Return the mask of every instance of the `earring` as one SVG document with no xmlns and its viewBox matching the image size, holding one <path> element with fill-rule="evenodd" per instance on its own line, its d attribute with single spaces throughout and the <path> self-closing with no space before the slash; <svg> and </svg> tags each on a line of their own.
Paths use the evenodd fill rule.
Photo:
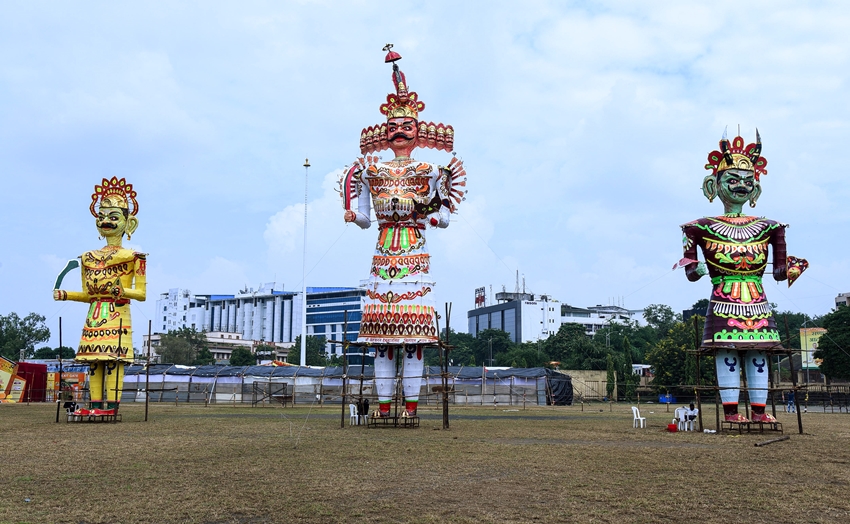
<svg viewBox="0 0 850 524">
<path fill-rule="evenodd" d="M 131 235 L 128 231 L 127 233 L 127 239 L 128 241 L 131 240 Z"/>
<path fill-rule="evenodd" d="M 751 208 L 755 208 L 756 206 L 756 202 L 751 200 L 749 204 Z"/>
</svg>

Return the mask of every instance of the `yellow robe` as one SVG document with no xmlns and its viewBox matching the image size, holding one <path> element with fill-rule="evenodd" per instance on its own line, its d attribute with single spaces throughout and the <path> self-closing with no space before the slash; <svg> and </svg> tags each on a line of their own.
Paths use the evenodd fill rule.
<svg viewBox="0 0 850 524">
<path fill-rule="evenodd" d="M 75 359 L 81 362 L 112 361 L 133 362 L 132 326 L 130 311 L 130 299 L 146 300 L 146 255 L 116 246 L 107 246 L 100 249 L 84 253 L 81 257 L 83 292 L 68 292 L 68 300 L 88 302 L 90 305 Z M 117 286 L 121 291 L 117 295 L 113 292 Z"/>
</svg>

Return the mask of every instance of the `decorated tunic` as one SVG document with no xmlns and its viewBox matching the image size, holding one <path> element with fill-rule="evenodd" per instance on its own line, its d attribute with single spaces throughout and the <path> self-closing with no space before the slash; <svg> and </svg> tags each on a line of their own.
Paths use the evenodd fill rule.
<svg viewBox="0 0 850 524">
<path fill-rule="evenodd" d="M 146 254 L 113 246 L 107 246 L 100 249 L 84 253 L 81 257 L 83 292 L 79 294 L 90 303 L 76 357 L 76 361 L 110 361 L 119 360 L 132 363 L 133 357 L 132 331 L 130 309 L 130 299 L 135 298 L 133 284 L 138 288 L 145 289 Z M 77 291 L 68 293 L 76 295 Z"/>
<path fill-rule="evenodd" d="M 448 227 L 451 205 L 449 196 L 451 188 L 451 173 L 448 169 L 415 160 L 406 160 L 372 164 L 358 172 L 349 172 L 346 185 L 353 188 L 358 200 L 355 223 L 364 228 L 370 225 L 370 199 L 377 218 L 379 233 L 370 271 L 358 340 L 379 344 L 418 344 L 435 342 L 438 338 L 433 293 L 435 283 L 429 279 L 430 261 L 424 233 L 427 226 Z"/>
<path fill-rule="evenodd" d="M 707 314 L 703 338 L 703 347 L 748 349 L 763 349 L 780 347 L 780 339 L 771 308 L 765 295 L 762 280 L 768 261 L 768 245 L 773 248 L 774 279 L 782 281 L 785 277 L 786 248 L 785 243 L 785 225 L 772 220 L 749 216 L 720 216 L 701 218 L 682 226 L 685 258 L 696 260 L 697 245 L 701 248 L 713 287 Z M 696 273 L 697 263 L 693 262 L 685 266 L 689 280 L 695 281 L 701 277 Z"/>
</svg>

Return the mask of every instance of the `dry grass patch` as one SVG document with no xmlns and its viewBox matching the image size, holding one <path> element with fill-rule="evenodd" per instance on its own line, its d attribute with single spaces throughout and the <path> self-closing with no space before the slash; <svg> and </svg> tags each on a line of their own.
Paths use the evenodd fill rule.
<svg viewBox="0 0 850 524">
<path fill-rule="evenodd" d="M 795 417 L 779 413 L 791 440 L 757 448 L 753 446 L 776 435 L 716 435 L 664 432 L 672 416 L 663 406 L 642 406 L 649 428 L 634 430 L 629 405 L 610 408 L 536 407 L 525 410 L 453 407 L 450 431 L 442 431 L 437 409 L 424 409 L 422 426 L 417 430 L 351 427 L 340 428 L 340 407 L 261 408 L 151 405 L 150 423 L 143 423 L 143 406 L 122 406 L 124 422 L 117 424 L 55 424 L 53 405 L 1 405 L 0 433 L 3 437 L 0 494 L 0 522 L 156 522 L 245 523 L 301 520 L 320 522 L 560 522 L 640 522 L 679 521 L 687 514 L 702 522 L 835 522 L 850 519 L 850 416 L 843 414 L 804 414 L 806 435 L 797 435 Z M 705 410 L 706 422 L 713 426 L 714 414 L 711 408 Z"/>
</svg>

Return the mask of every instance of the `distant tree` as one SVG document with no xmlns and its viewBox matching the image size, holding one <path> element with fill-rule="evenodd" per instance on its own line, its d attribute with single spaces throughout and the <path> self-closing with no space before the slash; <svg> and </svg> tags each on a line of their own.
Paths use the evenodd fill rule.
<svg viewBox="0 0 850 524">
<path fill-rule="evenodd" d="M 676 314 L 669 305 L 658 304 L 653 304 L 645 307 L 643 315 L 648 324 L 657 331 L 660 337 L 665 337 L 676 322 L 681 320 L 681 315 Z"/>
<path fill-rule="evenodd" d="M 803 313 L 787 311 L 774 312 L 774 318 L 782 340 L 784 347 L 797 349 L 801 349 L 800 340 L 800 329 L 803 327 L 817 327 L 821 326 L 823 319 L 820 317 L 811 317 Z"/>
<path fill-rule="evenodd" d="M 476 338 L 468 333 L 459 332 L 449 329 L 449 344 L 454 347 L 449 353 L 449 360 L 454 361 L 454 365 L 468 365 L 472 356 L 471 348 Z M 423 358 L 426 366 L 438 366 L 440 362 L 438 350 L 432 347 L 425 349 Z M 444 327 L 440 338 L 445 341 L 446 339 Z"/>
<path fill-rule="evenodd" d="M 235 347 L 232 352 L 229 360 L 231 366 L 251 366 L 257 363 L 256 357 L 249 349 L 241 347 Z"/>
<path fill-rule="evenodd" d="M 607 355 L 606 378 L 606 390 L 608 399 L 612 399 L 615 390 L 616 382 L 615 364 L 611 354 L 610 353 Z"/>
<path fill-rule="evenodd" d="M 553 335 L 547 338 L 542 344 L 549 358 L 553 360 L 562 362 L 561 369 L 578 369 L 574 367 L 565 367 L 567 359 L 568 361 L 574 351 L 574 346 L 578 341 L 587 343 L 588 339 L 583 325 L 574 323 L 565 323 L 560 326 L 558 331 Z"/>
<path fill-rule="evenodd" d="M 182 337 L 177 336 L 174 332 L 170 332 L 161 336 L 160 344 L 156 351 L 160 356 L 160 363 L 169 363 L 181 365 L 193 365 L 196 358 L 196 353 L 189 341 Z"/>
<path fill-rule="evenodd" d="M 707 311 L 709 304 L 709 299 L 703 298 L 698 300 L 692 305 L 690 309 L 695 310 L 701 311 L 703 316 L 707 315 Z"/>
<path fill-rule="evenodd" d="M 497 366 L 515 367 L 524 368 L 547 367 L 550 360 L 545 352 L 540 350 L 537 343 L 523 343 L 525 344 L 516 345 L 507 351 L 498 355 L 498 357 L 494 357 Z"/>
<path fill-rule="evenodd" d="M 618 375 L 618 388 L 625 400 L 631 400 L 635 396 L 637 386 L 641 378 L 634 373 L 633 367 L 634 361 L 631 345 L 628 337 L 625 337 L 623 343 L 622 364 L 620 373 Z"/>
<path fill-rule="evenodd" d="M 55 349 L 45 346 L 40 348 L 33 353 L 33 358 L 38 359 L 58 359 L 61 352 L 61 359 L 73 359 L 75 356 L 75 352 L 72 348 L 66 347 L 57 348 Z"/>
<path fill-rule="evenodd" d="M 215 358 L 207 347 L 205 346 L 200 348 L 196 348 L 196 356 L 193 365 L 208 365 L 215 364 Z"/>
<path fill-rule="evenodd" d="M 486 329 L 479 332 L 473 341 L 471 349 L 475 359 L 476 365 L 491 365 L 491 358 L 495 361 L 497 355 L 507 352 L 515 346 L 508 333 L 504 331 L 496 329 Z"/>
<path fill-rule="evenodd" d="M 850 307 L 842 305 L 822 318 L 822 326 L 828 330 L 818 341 L 818 347 L 813 356 L 823 360 L 820 367 L 825 376 L 830 380 L 843 379 L 850 379 Z"/>
<path fill-rule="evenodd" d="M 313 366 L 324 366 L 328 365 L 328 361 L 325 348 L 326 342 L 325 336 L 314 336 L 308 335 L 306 347 L 306 365 Z M 301 335 L 296 337 L 295 344 L 290 350 L 287 359 L 288 364 L 301 365 L 300 359 L 301 347 Z"/>
<path fill-rule="evenodd" d="M 55 358 L 55 353 L 53 349 L 49 347 L 45 346 L 40 348 L 35 351 L 32 358 L 37 359 L 51 359 Z"/>
<path fill-rule="evenodd" d="M 73 348 L 64 346 L 57 348 L 54 350 L 57 356 L 56 358 L 67 359 L 71 359 L 75 358 L 76 354 L 75 350 Z"/>
<path fill-rule="evenodd" d="M 0 314 L 0 355 L 12 361 L 19 361 L 21 354 L 21 350 L 24 349 L 24 358 L 30 358 L 35 353 L 35 345 L 46 342 L 50 337 L 50 331 L 45 324 L 46 318 L 36 313 L 31 313 L 21 319 L 16 312 L 4 316 Z"/>
<path fill-rule="evenodd" d="M 696 383 L 696 356 L 693 352 L 696 340 L 693 323 L 675 322 L 669 331 L 667 336 L 660 340 L 650 351 L 647 355 L 646 360 L 653 368 L 654 372 L 653 385 L 669 389 L 687 385 L 692 386 Z M 714 384 L 714 359 L 704 354 L 701 361 L 702 384 Z M 701 325 L 698 320 L 697 326 Z"/>
</svg>

